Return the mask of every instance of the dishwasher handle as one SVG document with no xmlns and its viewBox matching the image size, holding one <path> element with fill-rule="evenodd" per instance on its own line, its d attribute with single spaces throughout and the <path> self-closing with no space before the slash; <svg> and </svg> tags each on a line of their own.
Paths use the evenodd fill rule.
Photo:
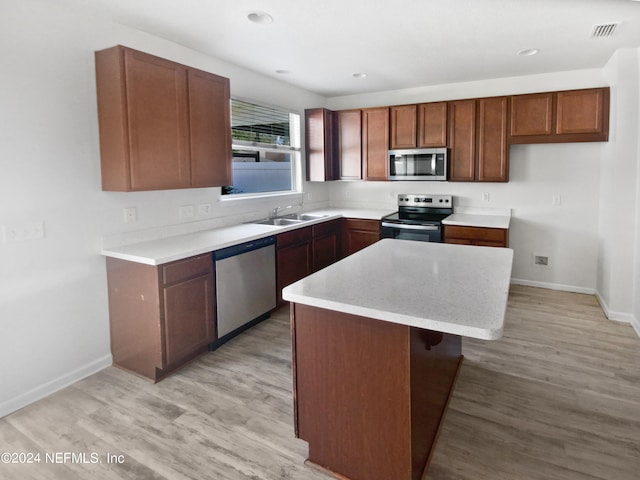
<svg viewBox="0 0 640 480">
<path fill-rule="evenodd" d="M 268 236 L 251 241 L 217 250 L 213 252 L 214 258 L 216 261 L 235 256 L 249 252 L 275 244 L 275 236 Z"/>
</svg>

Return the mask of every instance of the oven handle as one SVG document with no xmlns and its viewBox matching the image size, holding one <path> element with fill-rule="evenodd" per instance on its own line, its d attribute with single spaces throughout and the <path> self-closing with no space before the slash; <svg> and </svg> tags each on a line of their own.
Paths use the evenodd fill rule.
<svg viewBox="0 0 640 480">
<path fill-rule="evenodd" d="M 401 224 L 382 222 L 380 226 L 385 227 L 400 229 L 404 229 L 421 230 L 430 231 L 439 230 L 439 226 L 435 225 L 419 225 Z"/>
</svg>

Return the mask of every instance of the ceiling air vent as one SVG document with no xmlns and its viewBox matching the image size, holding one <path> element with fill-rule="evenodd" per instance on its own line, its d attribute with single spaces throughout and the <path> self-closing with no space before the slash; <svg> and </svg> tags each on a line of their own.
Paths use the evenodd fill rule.
<svg viewBox="0 0 640 480">
<path fill-rule="evenodd" d="M 600 38 L 611 37 L 614 33 L 619 24 L 620 23 L 611 23 L 605 24 L 595 25 L 591 34 L 591 38 Z"/>
</svg>

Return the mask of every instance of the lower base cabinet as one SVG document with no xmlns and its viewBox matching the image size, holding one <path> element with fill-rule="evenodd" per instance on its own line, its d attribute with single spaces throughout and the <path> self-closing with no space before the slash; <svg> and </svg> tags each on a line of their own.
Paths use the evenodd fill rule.
<svg viewBox="0 0 640 480">
<path fill-rule="evenodd" d="M 106 258 L 109 301 L 111 348 L 114 365 L 156 381 L 179 368 L 200 354 L 208 351 L 208 345 L 216 339 L 215 314 L 214 306 L 215 298 L 214 270 L 211 253 L 156 266 L 147 265 L 113 258 Z"/>
<path fill-rule="evenodd" d="M 508 247 L 508 229 L 462 226 L 444 225 L 444 243 L 484 246 L 501 247 Z"/>
<path fill-rule="evenodd" d="M 342 224 L 342 258 L 350 255 L 376 242 L 380 239 L 380 222 L 376 220 L 359 219 L 349 218 L 344 218 Z"/>
<path fill-rule="evenodd" d="M 276 237 L 276 249 L 278 304 L 286 303 L 282 300 L 282 289 L 292 283 L 339 260 L 341 256 L 341 220 L 337 219 L 283 233 Z"/>
</svg>

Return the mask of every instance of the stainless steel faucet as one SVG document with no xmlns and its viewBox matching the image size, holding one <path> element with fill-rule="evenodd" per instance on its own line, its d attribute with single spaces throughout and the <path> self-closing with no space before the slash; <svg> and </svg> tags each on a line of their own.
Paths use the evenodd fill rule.
<svg viewBox="0 0 640 480">
<path fill-rule="evenodd" d="M 290 206 L 282 207 L 278 206 L 276 207 L 272 210 L 270 218 L 276 218 L 281 210 L 285 210 L 288 209 L 293 208 L 293 205 L 288 205 Z"/>
</svg>

